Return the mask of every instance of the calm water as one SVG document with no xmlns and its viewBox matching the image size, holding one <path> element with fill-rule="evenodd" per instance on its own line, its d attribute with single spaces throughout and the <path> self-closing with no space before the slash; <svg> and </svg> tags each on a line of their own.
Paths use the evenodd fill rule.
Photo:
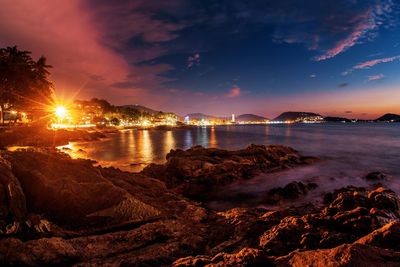
<svg viewBox="0 0 400 267">
<path fill-rule="evenodd" d="M 320 186 L 315 195 L 345 185 L 358 185 L 365 186 L 366 182 L 361 177 L 370 171 L 379 170 L 385 172 L 389 177 L 386 183 L 393 189 L 400 193 L 400 186 L 396 179 L 400 176 L 400 124 L 379 124 L 375 123 L 361 124 L 304 124 L 282 125 L 242 125 L 184 129 L 178 129 L 169 131 L 161 130 L 130 130 L 121 132 L 101 141 L 88 143 L 70 143 L 71 154 L 76 157 L 86 157 L 96 160 L 102 165 L 119 167 L 124 170 L 139 171 L 147 164 L 154 162 L 161 163 L 165 161 L 165 155 L 172 149 L 180 148 L 185 149 L 195 145 L 201 145 L 205 147 L 216 147 L 228 149 L 236 149 L 243 148 L 249 144 L 281 144 L 293 147 L 305 155 L 312 155 L 324 159 L 320 163 L 310 166 L 298 168 L 270 175 L 263 175 L 249 181 L 239 182 L 227 187 L 225 192 L 221 196 L 221 202 L 231 203 L 230 197 L 235 194 L 260 196 L 272 187 L 284 185 L 291 181 L 310 181 L 317 182 Z M 217 207 L 223 203 L 216 203 Z M 309 197 L 315 197 L 311 193 Z"/>
</svg>

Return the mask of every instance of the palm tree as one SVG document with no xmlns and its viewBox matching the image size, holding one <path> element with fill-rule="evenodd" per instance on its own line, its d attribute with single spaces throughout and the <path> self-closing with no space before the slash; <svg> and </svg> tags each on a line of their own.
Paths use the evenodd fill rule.
<svg viewBox="0 0 400 267">
<path fill-rule="evenodd" d="M 5 111 L 17 106 L 34 106 L 35 103 L 41 103 L 50 99 L 53 91 L 53 83 L 49 80 L 50 72 L 47 70 L 52 66 L 46 65 L 46 57 L 41 57 L 36 61 L 33 60 L 31 56 L 31 52 L 18 50 L 16 46 L 12 47 L 0 48 L 0 120 L 2 125 L 4 125 L 4 113 Z"/>
</svg>

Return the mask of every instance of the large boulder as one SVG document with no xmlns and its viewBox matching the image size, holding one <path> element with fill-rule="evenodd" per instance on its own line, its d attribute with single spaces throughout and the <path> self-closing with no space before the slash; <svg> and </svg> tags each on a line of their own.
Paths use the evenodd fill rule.
<svg viewBox="0 0 400 267">
<path fill-rule="evenodd" d="M 0 151 L 0 234 L 11 234 L 17 231 L 20 224 L 27 215 L 26 201 L 24 193 L 20 183 L 18 179 L 14 175 L 11 169 L 11 163 L 2 156 L 6 153 L 4 151 Z"/>
<path fill-rule="evenodd" d="M 235 151 L 230 151 L 213 148 L 204 148 L 199 145 L 185 151 L 179 149 L 173 150 L 166 156 L 167 161 L 164 165 L 151 164 L 141 172 L 145 175 L 159 179 L 165 182 L 168 187 L 186 196 L 197 199 L 201 199 L 208 195 L 213 189 L 230 183 L 237 180 L 250 178 L 261 172 L 276 170 L 287 168 L 301 164 L 308 164 L 316 160 L 315 158 L 302 156 L 295 150 L 289 147 L 272 145 L 267 147 L 262 145 L 251 145 L 244 149 Z"/>
<path fill-rule="evenodd" d="M 314 183 L 307 183 L 305 184 L 301 182 L 292 182 L 283 187 L 279 187 L 273 188 L 267 192 L 267 193 L 264 199 L 264 202 L 268 204 L 276 204 L 280 202 L 290 200 L 294 200 L 299 198 L 308 194 L 308 192 L 318 187 L 318 185 Z"/>
<path fill-rule="evenodd" d="M 400 252 L 396 252 L 376 247 L 369 246 L 361 244 L 346 244 L 330 249 L 326 249 L 306 251 L 297 251 L 283 257 L 279 258 L 274 262 L 275 266 L 282 267 L 291 266 L 295 267 L 310 266 L 320 267 L 327 266 L 337 267 L 352 266 L 371 266 L 392 267 L 399 266 L 400 262 Z"/>
<path fill-rule="evenodd" d="M 183 258 L 176 261 L 171 265 L 174 267 L 200 267 L 204 266 L 211 267 L 217 267 L 221 266 L 232 267 L 240 266 L 243 267 L 272 266 L 272 260 L 265 256 L 263 252 L 257 249 L 249 248 L 244 248 L 236 253 L 229 254 L 227 253 L 219 253 L 213 257 L 205 256 L 200 256 Z"/>
<path fill-rule="evenodd" d="M 396 251 L 400 251 L 400 221 L 393 221 L 382 227 L 363 237 L 355 242 L 358 243 L 368 245 L 395 250 Z"/>
<path fill-rule="evenodd" d="M 3 153 L 3 158 L 9 162 L 12 173 L 18 180 L 26 199 L 27 208 L 29 212 L 44 215 L 49 219 L 61 225 L 68 225 L 68 227 L 78 227 L 91 225 L 95 226 L 119 224 L 146 220 L 158 215 L 159 211 L 150 204 L 144 203 L 122 188 L 118 187 L 102 176 L 101 172 L 94 167 L 90 161 L 84 160 L 73 160 L 62 153 L 26 151 Z"/>
</svg>

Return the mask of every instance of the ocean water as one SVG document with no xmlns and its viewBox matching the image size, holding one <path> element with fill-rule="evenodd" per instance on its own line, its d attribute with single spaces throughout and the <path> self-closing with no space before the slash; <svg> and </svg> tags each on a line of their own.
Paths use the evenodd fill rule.
<svg viewBox="0 0 400 267">
<path fill-rule="evenodd" d="M 389 177 L 382 183 L 400 194 L 400 124 L 378 123 L 325 123 L 323 124 L 255 125 L 237 125 L 168 130 L 128 130 L 115 134 L 104 140 L 87 143 L 71 143 L 67 152 L 73 156 L 94 159 L 104 166 L 115 166 L 127 171 L 139 171 L 150 163 L 161 163 L 165 161 L 166 154 L 172 149 L 180 148 L 185 149 L 195 145 L 228 149 L 238 149 L 243 148 L 250 144 L 280 144 L 293 147 L 304 155 L 316 156 L 323 159 L 315 165 L 301 167 L 270 174 L 261 175 L 250 180 L 236 182 L 224 188 L 223 192 L 219 192 L 219 200 L 211 204 L 217 207 L 257 205 L 266 191 L 274 187 L 283 186 L 292 181 L 316 182 L 319 186 L 317 190 L 313 191 L 303 200 L 315 199 L 325 192 L 348 185 L 361 186 L 370 186 L 372 182 L 364 181 L 363 176 L 372 171 L 382 171 Z"/>
</svg>

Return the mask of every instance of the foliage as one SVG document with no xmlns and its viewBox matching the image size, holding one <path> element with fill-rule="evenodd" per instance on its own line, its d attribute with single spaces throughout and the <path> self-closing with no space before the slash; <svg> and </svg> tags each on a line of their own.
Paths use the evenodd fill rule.
<svg viewBox="0 0 400 267">
<path fill-rule="evenodd" d="M 12 47 L 0 48 L 0 112 L 2 123 L 4 116 L 4 111 L 14 108 L 22 107 L 27 108 L 41 106 L 42 108 L 46 105 L 50 104 L 53 92 L 53 83 L 49 80 L 50 72 L 47 70 L 52 67 L 46 64 L 46 58 L 42 56 L 36 61 L 32 59 L 31 52 L 18 50 L 16 46 Z"/>
</svg>

